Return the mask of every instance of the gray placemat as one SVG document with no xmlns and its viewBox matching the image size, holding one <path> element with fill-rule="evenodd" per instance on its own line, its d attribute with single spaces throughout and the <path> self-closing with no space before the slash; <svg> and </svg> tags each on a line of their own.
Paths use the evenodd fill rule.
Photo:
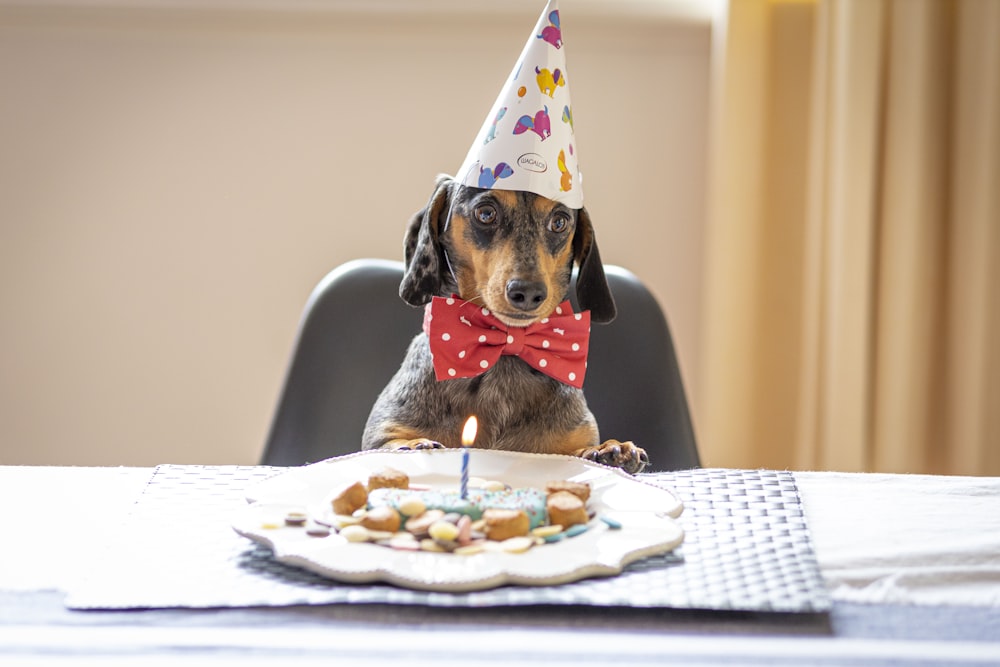
<svg viewBox="0 0 1000 667">
<path fill-rule="evenodd" d="M 636 561 L 617 576 L 546 587 L 506 587 L 460 594 L 414 591 L 383 584 L 342 584 L 272 559 L 270 550 L 237 535 L 229 526 L 245 500 L 244 490 L 283 469 L 267 466 L 158 466 L 117 538 L 103 550 L 89 577 L 69 590 L 66 605 L 76 609 L 278 606 L 302 604 L 379 603 L 464 607 L 536 605 L 572 605 L 753 611 L 824 612 L 831 604 L 815 559 L 793 474 L 780 471 L 705 469 L 646 475 L 642 478 L 672 489 L 686 506 L 680 520 L 686 532 L 684 544 L 672 553 Z"/>
</svg>

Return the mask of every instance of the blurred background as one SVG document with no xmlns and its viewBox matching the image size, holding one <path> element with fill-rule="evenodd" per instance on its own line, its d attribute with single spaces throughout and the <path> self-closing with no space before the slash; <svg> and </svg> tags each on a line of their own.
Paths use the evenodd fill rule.
<svg viewBox="0 0 1000 667">
<path fill-rule="evenodd" d="M 337 264 L 358 257 L 400 258 L 404 225 L 428 198 L 436 174 L 457 169 L 545 3 L 540 0 L 36 0 L 0 0 L 0 464 L 119 465 L 255 463 L 260 456 L 305 301 L 314 285 Z M 604 261 L 629 267 L 651 287 L 670 319 L 705 465 L 1000 475 L 1000 194 L 1000 1 L 979 0 L 564 0 L 560 5 L 586 196 Z"/>
</svg>

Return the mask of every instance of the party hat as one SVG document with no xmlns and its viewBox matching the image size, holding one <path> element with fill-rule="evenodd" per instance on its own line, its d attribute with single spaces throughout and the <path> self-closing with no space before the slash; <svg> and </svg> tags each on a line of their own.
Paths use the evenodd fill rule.
<svg viewBox="0 0 1000 667">
<path fill-rule="evenodd" d="M 469 186 L 531 192 L 562 203 L 577 210 L 584 204 L 574 136 L 572 110 L 557 0 L 549 0 L 523 50 L 457 175 L 457 180 Z"/>
</svg>

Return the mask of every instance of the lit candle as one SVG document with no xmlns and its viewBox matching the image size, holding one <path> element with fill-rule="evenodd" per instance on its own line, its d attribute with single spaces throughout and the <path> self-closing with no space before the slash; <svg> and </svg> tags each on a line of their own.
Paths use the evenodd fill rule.
<svg viewBox="0 0 1000 667">
<path fill-rule="evenodd" d="M 460 487 L 460 495 L 463 500 L 467 499 L 468 491 L 469 467 L 469 447 L 474 443 L 477 431 L 478 424 L 475 416 L 470 416 L 464 426 L 462 434 L 462 442 L 463 450 Z"/>
</svg>

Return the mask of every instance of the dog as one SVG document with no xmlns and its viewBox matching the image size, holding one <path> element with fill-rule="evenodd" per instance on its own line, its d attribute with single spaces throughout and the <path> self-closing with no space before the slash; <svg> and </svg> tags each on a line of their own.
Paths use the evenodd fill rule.
<svg viewBox="0 0 1000 667">
<path fill-rule="evenodd" d="M 544 106 L 533 116 L 526 114 L 521 116 L 516 123 L 513 132 L 514 135 L 522 134 L 528 131 L 534 132 L 543 141 L 552 135 L 551 126 L 551 121 L 548 112 L 548 107 Z"/>
<path fill-rule="evenodd" d="M 562 76 L 561 70 L 557 67 L 553 72 L 546 68 L 541 68 L 535 67 L 536 78 L 537 84 L 541 93 L 553 98 L 557 88 L 565 86 L 565 77 Z"/>
<path fill-rule="evenodd" d="M 440 176 L 427 206 L 414 215 L 407 228 L 404 244 L 404 274 L 398 293 L 412 306 L 423 306 L 436 297 L 456 296 L 483 307 L 510 328 L 525 327 L 551 316 L 567 298 L 574 263 L 578 266 L 577 297 L 581 310 L 589 310 L 592 323 L 610 322 L 617 312 L 606 280 L 589 214 L 583 208 L 575 210 L 533 193 L 478 188 L 461 184 L 447 176 Z M 587 406 L 582 390 L 541 373 L 516 356 L 500 356 L 488 372 L 472 377 L 437 381 L 427 333 L 421 333 L 413 338 L 400 368 L 374 403 L 363 436 L 362 449 L 426 449 L 460 447 L 463 424 L 470 415 L 478 416 L 477 448 L 573 455 L 636 473 L 648 464 L 647 452 L 631 442 L 600 441 L 597 422 Z"/>
<path fill-rule="evenodd" d="M 572 187 L 572 175 L 568 168 L 567 169 L 565 152 L 561 149 L 557 157 L 557 164 L 560 174 L 560 190 L 567 193 Z"/>
<path fill-rule="evenodd" d="M 559 11 L 555 10 L 548 15 L 549 24 L 542 29 L 541 34 L 535 36 L 547 42 L 557 49 L 561 48 L 562 44 L 562 37 L 561 33 Z"/>
<path fill-rule="evenodd" d="M 507 107 L 501 107 L 498 111 L 484 140 L 484 143 L 488 143 L 496 138 L 496 132 L 497 126 L 507 112 Z"/>
<path fill-rule="evenodd" d="M 513 173 L 512 168 L 504 162 L 500 162 L 497 166 L 491 169 L 484 166 L 480 166 L 478 182 L 479 187 L 487 189 L 492 188 L 497 181 L 501 179 L 510 177 Z"/>
</svg>

